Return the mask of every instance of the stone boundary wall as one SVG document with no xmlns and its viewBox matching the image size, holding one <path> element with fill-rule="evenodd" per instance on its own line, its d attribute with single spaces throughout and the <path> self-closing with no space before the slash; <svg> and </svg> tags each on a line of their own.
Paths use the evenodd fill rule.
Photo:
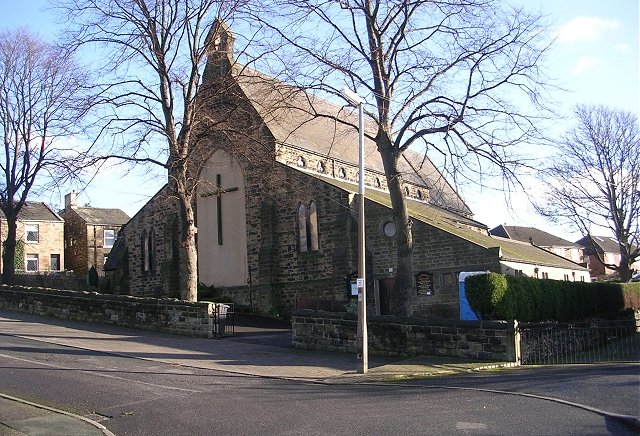
<svg viewBox="0 0 640 436">
<path fill-rule="evenodd" d="M 514 322 L 498 321 L 465 321 L 385 316 L 367 317 L 368 341 L 369 354 L 404 357 L 419 355 L 433 355 L 496 361 L 519 362 L 519 342 Z M 356 330 L 357 326 L 357 315 L 352 313 L 336 313 L 308 310 L 298 310 L 293 313 L 292 323 L 294 348 L 334 351 L 356 352 L 357 346 Z"/>
<path fill-rule="evenodd" d="M 44 316 L 49 316 L 70 320 L 99 323 L 199 337 L 211 338 L 217 333 L 216 324 L 215 302 L 188 302 L 172 299 L 162 299 L 100 294 L 93 292 L 62 290 L 17 286 L 1 285 L 0 290 L 0 309 L 19 311 Z"/>
<path fill-rule="evenodd" d="M 18 273 L 13 276 L 13 284 L 32 288 L 45 288 L 71 290 L 91 290 L 84 277 L 79 278 L 69 274 L 69 272 L 65 273 L 36 273 L 30 274 Z M 97 285 L 95 288 L 97 291 Z"/>
</svg>

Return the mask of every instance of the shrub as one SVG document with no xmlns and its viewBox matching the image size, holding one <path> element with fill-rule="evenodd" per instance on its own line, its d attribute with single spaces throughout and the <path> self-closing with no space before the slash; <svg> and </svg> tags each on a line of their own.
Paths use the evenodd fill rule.
<svg viewBox="0 0 640 436">
<path fill-rule="evenodd" d="M 640 308 L 640 283 L 625 283 L 601 282 L 593 283 L 535 279 L 528 277 L 520 277 L 506 276 L 494 273 L 466 277 L 465 284 L 467 298 L 471 307 L 479 318 L 528 321 L 571 321 L 618 312 L 627 308 Z"/>
<path fill-rule="evenodd" d="M 507 286 L 507 282 L 505 276 L 495 273 L 479 274 L 465 278 L 465 286 L 467 298 L 471 307 L 479 318 L 484 319 L 492 319 L 496 313 L 498 303 L 502 302 Z"/>
</svg>

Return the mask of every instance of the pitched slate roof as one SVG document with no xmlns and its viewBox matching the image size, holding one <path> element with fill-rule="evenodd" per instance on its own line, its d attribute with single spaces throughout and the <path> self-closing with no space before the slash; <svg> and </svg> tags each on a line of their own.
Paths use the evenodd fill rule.
<svg viewBox="0 0 640 436">
<path fill-rule="evenodd" d="M 569 241 L 543 231 L 532 227 L 512 226 L 499 225 L 490 231 L 491 235 L 529 243 L 531 242 L 536 245 L 542 247 L 578 247 L 578 244 Z"/>
<path fill-rule="evenodd" d="M 299 88 L 285 84 L 275 79 L 245 67 L 235 66 L 234 71 L 238 83 L 244 93 L 263 120 L 279 144 L 290 145 L 335 159 L 358 165 L 358 131 L 353 127 L 358 125 L 357 116 L 351 109 L 337 106 Z M 407 149 L 397 164 L 406 182 L 424 186 L 429 189 L 430 201 L 434 204 L 467 216 L 472 216 L 472 212 L 455 190 L 428 158 L 424 155 Z M 384 173 L 384 169 L 380 154 L 374 141 L 365 137 L 365 168 Z M 364 128 L 371 136 L 375 136 L 376 127 L 368 123 Z M 334 120 L 336 116 L 353 125 L 347 125 Z"/>
<path fill-rule="evenodd" d="M 96 225 L 110 225 L 119 226 L 124 224 L 129 221 L 129 216 L 120 209 L 110 208 L 103 208 L 83 207 L 81 208 L 73 208 L 78 214 L 87 224 Z"/>
<path fill-rule="evenodd" d="M 612 237 L 604 236 L 599 236 L 587 235 L 582 238 L 575 243 L 584 247 L 587 254 L 591 254 L 594 250 L 601 253 L 605 252 L 608 253 L 619 253 L 620 248 L 616 239 Z"/>
<path fill-rule="evenodd" d="M 23 221 L 64 221 L 57 213 L 50 208 L 44 203 L 40 202 L 26 202 L 20 211 L 18 216 L 18 220 Z"/>
<path fill-rule="evenodd" d="M 480 232 L 471 228 L 483 225 L 432 205 L 412 199 L 407 199 L 408 212 L 412 218 L 434 227 L 486 249 L 500 248 L 501 260 L 579 270 L 587 271 L 587 269 L 561 256 L 556 255 L 531 244 L 509 239 L 491 236 L 486 232 Z M 357 185 L 349 182 L 311 173 L 306 173 L 312 176 L 350 193 L 357 193 Z M 369 200 L 391 209 L 391 201 L 388 193 L 372 189 L 365 189 L 365 197 Z"/>
</svg>

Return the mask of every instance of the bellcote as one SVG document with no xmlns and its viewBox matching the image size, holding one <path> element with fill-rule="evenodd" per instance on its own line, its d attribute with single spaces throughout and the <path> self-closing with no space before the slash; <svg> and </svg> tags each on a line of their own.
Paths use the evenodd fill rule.
<svg viewBox="0 0 640 436">
<path fill-rule="evenodd" d="M 233 59 L 233 53 L 234 37 L 228 26 L 221 19 L 217 19 L 213 22 L 205 41 L 205 47 L 207 55 L 207 61 L 203 77 L 204 80 L 218 76 L 221 77 L 229 73 Z"/>
</svg>

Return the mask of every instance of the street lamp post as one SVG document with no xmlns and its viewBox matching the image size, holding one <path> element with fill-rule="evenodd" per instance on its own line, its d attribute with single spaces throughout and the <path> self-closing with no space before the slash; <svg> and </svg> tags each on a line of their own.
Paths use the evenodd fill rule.
<svg viewBox="0 0 640 436">
<path fill-rule="evenodd" d="M 342 93 L 350 102 L 358 107 L 359 123 L 359 138 L 358 142 L 359 150 L 359 183 L 358 188 L 359 202 L 358 225 L 358 276 L 357 280 L 358 296 L 357 342 L 359 359 L 358 372 L 364 375 L 368 370 L 368 343 L 366 313 L 366 275 L 365 252 L 365 212 L 364 205 L 365 197 L 364 178 L 365 180 L 364 163 L 364 123 L 363 108 L 364 100 L 359 95 L 345 87 Z"/>
</svg>

